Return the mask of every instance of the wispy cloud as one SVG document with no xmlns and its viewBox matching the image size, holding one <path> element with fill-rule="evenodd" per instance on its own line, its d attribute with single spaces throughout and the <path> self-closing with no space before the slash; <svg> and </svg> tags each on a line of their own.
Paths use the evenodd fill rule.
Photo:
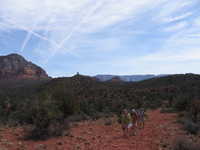
<svg viewBox="0 0 200 150">
<path fill-rule="evenodd" d="M 192 15 L 192 12 L 188 12 L 188 8 L 189 8 L 196 3 L 196 0 L 190 0 L 192 1 L 186 0 L 178 0 L 174 1 L 167 1 L 164 5 L 160 6 L 160 11 L 159 13 L 154 19 L 158 21 L 164 22 L 164 23 L 176 21 L 180 20 Z M 189 10 L 191 11 L 190 8 Z"/>
<path fill-rule="evenodd" d="M 171 16 L 165 18 L 165 16 L 162 20 L 162 21 L 168 23 L 169 22 L 173 22 L 181 20 L 186 18 L 192 15 L 194 13 L 190 12 L 187 12 L 187 13 L 179 15 L 180 16 L 173 16 L 169 17 Z"/>
<path fill-rule="evenodd" d="M 17 30 L 22 30 L 27 31 L 27 35 L 23 42 L 21 48 L 22 52 L 26 46 L 32 35 L 49 42 L 54 44 L 54 46 L 50 45 L 50 49 L 56 49 L 58 52 L 74 34 L 80 34 L 92 32 L 96 32 L 104 28 L 128 19 L 136 17 L 140 13 L 147 9 L 154 7 L 164 0 L 139 0 L 141 1 L 125 0 L 121 1 L 117 0 L 109 0 L 111 1 L 103 0 L 96 1 L 86 0 L 59 0 L 59 2 L 55 0 L 42 1 L 38 0 L 21 0 L 17 1 L 13 0 L 2 0 L 1 3 L 0 16 L 0 20 L 3 25 L 4 29 Z M 48 33 L 48 37 L 44 37 L 42 33 Z M 56 33 L 60 31 L 60 34 Z M 51 22 L 48 21 L 51 20 Z"/>
<path fill-rule="evenodd" d="M 170 32 L 182 30 L 183 28 L 187 27 L 188 23 L 183 21 L 184 22 L 180 22 L 174 25 L 169 26 L 164 29 L 164 31 Z"/>
<path fill-rule="evenodd" d="M 196 18 L 194 21 L 194 25 L 196 26 L 200 26 L 200 17 Z"/>
<path fill-rule="evenodd" d="M 96 61 L 107 62 L 103 65 L 110 66 L 122 66 L 125 68 L 134 68 L 143 63 L 144 69 L 147 64 L 154 63 L 160 64 L 164 64 L 167 60 L 174 61 L 190 61 L 199 59 L 200 18 L 196 8 L 199 4 L 199 0 L 58 0 L 1 0 L 0 11 L 0 33 L 7 33 L 8 35 L 16 31 L 20 31 L 24 34 L 18 49 L 22 52 L 31 47 L 35 54 L 40 57 L 44 64 L 48 62 L 53 56 L 69 54 L 83 61 L 86 66 L 100 64 Z M 97 57 L 98 60 L 92 62 L 88 61 Z M 37 38 L 37 43 L 31 42 Z"/>
</svg>

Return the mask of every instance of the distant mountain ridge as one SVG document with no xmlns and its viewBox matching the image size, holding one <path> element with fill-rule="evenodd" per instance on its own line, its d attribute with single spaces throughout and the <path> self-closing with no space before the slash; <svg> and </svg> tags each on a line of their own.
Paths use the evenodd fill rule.
<svg viewBox="0 0 200 150">
<path fill-rule="evenodd" d="M 45 70 L 31 62 L 26 60 L 24 57 L 18 54 L 13 53 L 5 56 L 0 56 L 0 80 L 5 80 L 5 79 L 9 80 L 22 79 L 48 79 L 50 78 L 46 72 Z M 100 81 L 117 82 L 134 82 L 146 80 L 154 78 L 169 76 L 164 74 L 158 75 L 151 74 L 141 75 L 107 75 L 102 74 L 94 76 L 92 77 Z"/>
<path fill-rule="evenodd" d="M 40 67 L 36 65 L 31 62 L 27 61 L 25 58 L 18 54 L 11 54 L 4 56 L 0 56 L 0 80 L 9 79 L 13 80 L 18 79 L 44 79 L 49 78 L 48 74 Z"/>
<path fill-rule="evenodd" d="M 128 82 L 134 82 L 141 81 L 149 79 L 161 77 L 168 76 L 167 74 L 156 75 L 150 74 L 146 74 L 148 75 L 96 75 L 95 78 L 97 78 L 99 80 L 105 82 L 103 81 L 107 81 L 112 80 L 112 79 L 117 77 L 123 81 Z"/>
</svg>

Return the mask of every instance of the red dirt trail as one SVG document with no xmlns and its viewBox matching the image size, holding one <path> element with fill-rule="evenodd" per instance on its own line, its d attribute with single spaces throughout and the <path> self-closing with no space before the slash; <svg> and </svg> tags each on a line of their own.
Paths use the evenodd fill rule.
<svg viewBox="0 0 200 150">
<path fill-rule="evenodd" d="M 80 123 L 76 126 L 71 129 L 71 135 L 57 138 L 52 138 L 48 140 L 44 141 L 25 141 L 20 138 L 22 134 L 22 129 L 17 128 L 13 129 L 0 129 L 0 150 L 161 150 L 168 149 L 174 139 L 178 135 L 182 134 L 180 127 L 176 122 L 176 114 L 160 113 L 160 110 L 147 111 L 148 117 L 145 123 L 145 129 L 138 130 L 138 134 L 136 136 L 132 136 L 128 138 L 124 138 L 122 135 L 121 126 L 116 122 L 109 126 L 104 125 L 105 121 L 104 120 L 92 121 L 86 121 Z"/>
</svg>

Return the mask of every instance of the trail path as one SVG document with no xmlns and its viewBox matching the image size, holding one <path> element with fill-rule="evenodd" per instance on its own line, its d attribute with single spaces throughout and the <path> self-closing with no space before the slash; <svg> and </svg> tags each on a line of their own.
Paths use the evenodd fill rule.
<svg viewBox="0 0 200 150">
<path fill-rule="evenodd" d="M 28 141 L 20 140 L 20 135 L 21 129 L 12 129 L 0 130 L 0 150 L 62 150 L 161 150 L 168 149 L 174 139 L 178 135 L 183 134 L 180 129 L 180 125 L 175 123 L 176 119 L 176 114 L 172 114 L 162 113 L 158 110 L 148 111 L 148 118 L 145 123 L 145 128 L 138 131 L 138 133 L 136 136 L 132 136 L 128 138 L 123 138 L 121 128 L 118 123 L 114 123 L 109 126 L 104 125 L 104 120 L 93 121 L 91 122 L 87 121 L 79 123 L 79 124 L 71 129 L 71 135 L 58 138 L 53 138 L 46 141 Z"/>
</svg>

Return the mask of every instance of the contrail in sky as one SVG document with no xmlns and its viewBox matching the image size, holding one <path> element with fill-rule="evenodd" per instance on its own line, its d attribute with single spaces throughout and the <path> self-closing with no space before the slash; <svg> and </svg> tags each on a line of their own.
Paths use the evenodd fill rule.
<svg viewBox="0 0 200 150">
<path fill-rule="evenodd" d="M 48 42 L 56 46 L 57 48 L 58 46 L 58 44 L 56 42 L 49 39 L 35 32 L 30 29 L 20 25 L 18 25 L 12 21 L 10 19 L 8 23 L 9 23 L 10 25 L 7 24 L 3 23 L 5 27 L 6 26 L 7 26 L 11 27 L 9 26 L 12 25 L 14 25 L 22 30 L 23 30 L 29 33 L 30 34 L 29 37 L 31 34 L 40 39 Z M 28 38 L 25 39 L 28 40 Z"/>
<path fill-rule="evenodd" d="M 59 49 L 62 48 L 62 47 L 65 43 L 66 42 L 71 38 L 74 33 L 78 30 L 86 19 L 88 19 L 89 15 L 90 17 L 91 15 L 99 6 L 103 5 L 104 1 L 100 1 L 100 2 L 96 4 L 93 8 L 94 9 L 92 9 L 84 16 L 82 18 L 78 25 L 76 25 L 68 35 L 59 43 L 57 48 Z"/>
</svg>

